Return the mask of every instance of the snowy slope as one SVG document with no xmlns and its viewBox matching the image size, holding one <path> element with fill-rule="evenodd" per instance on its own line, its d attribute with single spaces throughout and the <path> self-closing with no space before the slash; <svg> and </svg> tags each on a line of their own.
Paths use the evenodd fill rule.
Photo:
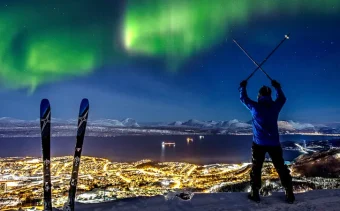
<svg viewBox="0 0 340 211">
<path fill-rule="evenodd" d="M 296 202 L 292 205 L 284 202 L 284 192 L 273 193 L 273 195 L 268 197 L 262 197 L 261 203 L 257 204 L 247 199 L 247 193 L 225 193 L 203 194 L 195 194 L 191 201 L 183 201 L 177 198 L 170 199 L 166 200 L 164 196 L 159 196 L 147 198 L 143 197 L 121 200 L 97 204 L 76 204 L 76 210 L 89 211 L 159 211 L 253 211 L 313 211 L 340 211 L 340 189 L 336 190 L 319 190 L 296 194 Z"/>
</svg>

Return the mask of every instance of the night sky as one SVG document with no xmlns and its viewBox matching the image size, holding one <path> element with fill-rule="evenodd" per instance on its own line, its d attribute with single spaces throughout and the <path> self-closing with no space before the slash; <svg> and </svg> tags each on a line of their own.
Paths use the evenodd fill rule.
<svg viewBox="0 0 340 211">
<path fill-rule="evenodd" d="M 52 106 L 52 116 L 58 118 L 76 118 L 81 98 L 86 97 L 90 100 L 90 119 L 108 118 L 119 119 L 130 117 L 140 122 L 168 121 L 193 119 L 208 120 L 221 120 L 238 119 L 248 121 L 251 117 L 239 100 L 238 86 L 256 67 L 231 40 L 236 39 L 259 64 L 283 38 L 285 34 L 291 33 L 290 39 L 281 46 L 263 67 L 270 76 L 281 83 L 288 100 L 279 119 L 313 122 L 329 122 L 340 121 L 340 0 L 174 0 L 84 0 L 80 1 L 58 0 L 0 0 L 0 115 L 22 119 L 36 119 L 39 115 L 39 105 L 42 98 L 49 98 Z M 263 85 L 270 85 L 270 81 L 259 70 L 249 82 L 248 95 L 255 100 L 259 89 Z"/>
</svg>

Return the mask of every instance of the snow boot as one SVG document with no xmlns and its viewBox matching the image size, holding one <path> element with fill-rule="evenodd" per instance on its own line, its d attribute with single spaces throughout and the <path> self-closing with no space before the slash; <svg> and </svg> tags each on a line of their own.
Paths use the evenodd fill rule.
<svg viewBox="0 0 340 211">
<path fill-rule="evenodd" d="M 292 204 L 294 203 L 295 199 L 294 192 L 293 194 L 293 189 L 289 188 L 290 189 L 286 189 L 285 193 L 286 201 L 287 203 Z"/>
<path fill-rule="evenodd" d="M 258 203 L 260 203 L 260 199 L 259 190 L 257 189 L 252 189 L 250 193 L 248 195 L 248 199 L 249 199 Z"/>
</svg>

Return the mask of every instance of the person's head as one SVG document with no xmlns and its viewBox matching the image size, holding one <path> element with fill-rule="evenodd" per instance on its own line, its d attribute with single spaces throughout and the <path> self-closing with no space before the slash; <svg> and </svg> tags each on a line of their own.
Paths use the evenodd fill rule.
<svg viewBox="0 0 340 211">
<path fill-rule="evenodd" d="M 263 96 L 268 96 L 270 97 L 272 92 L 271 88 L 267 86 L 262 86 L 259 91 L 258 95 L 258 99 Z"/>
</svg>

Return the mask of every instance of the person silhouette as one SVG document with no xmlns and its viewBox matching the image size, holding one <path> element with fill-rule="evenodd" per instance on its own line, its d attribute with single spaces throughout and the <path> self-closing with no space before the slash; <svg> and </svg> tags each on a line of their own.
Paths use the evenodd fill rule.
<svg viewBox="0 0 340 211">
<path fill-rule="evenodd" d="M 291 203 L 295 202 L 295 197 L 293 191 L 292 178 L 289 169 L 284 163 L 282 147 L 281 147 L 277 121 L 281 110 L 286 101 L 286 98 L 281 88 L 281 85 L 276 80 L 272 80 L 272 86 L 276 89 L 277 96 L 274 101 L 271 96 L 272 92 L 270 87 L 266 86 L 261 87 L 258 93 L 257 102 L 252 100 L 248 97 L 246 88 L 247 86 L 247 81 L 245 80 L 240 83 L 240 99 L 241 101 L 251 113 L 252 117 L 253 134 L 252 155 L 252 167 L 250 175 L 251 192 L 248 196 L 248 198 L 256 202 L 260 202 L 259 191 L 261 187 L 261 175 L 263 162 L 264 162 L 266 153 L 268 153 L 272 160 L 274 166 L 280 178 L 282 185 L 285 189 L 286 202 Z"/>
</svg>

